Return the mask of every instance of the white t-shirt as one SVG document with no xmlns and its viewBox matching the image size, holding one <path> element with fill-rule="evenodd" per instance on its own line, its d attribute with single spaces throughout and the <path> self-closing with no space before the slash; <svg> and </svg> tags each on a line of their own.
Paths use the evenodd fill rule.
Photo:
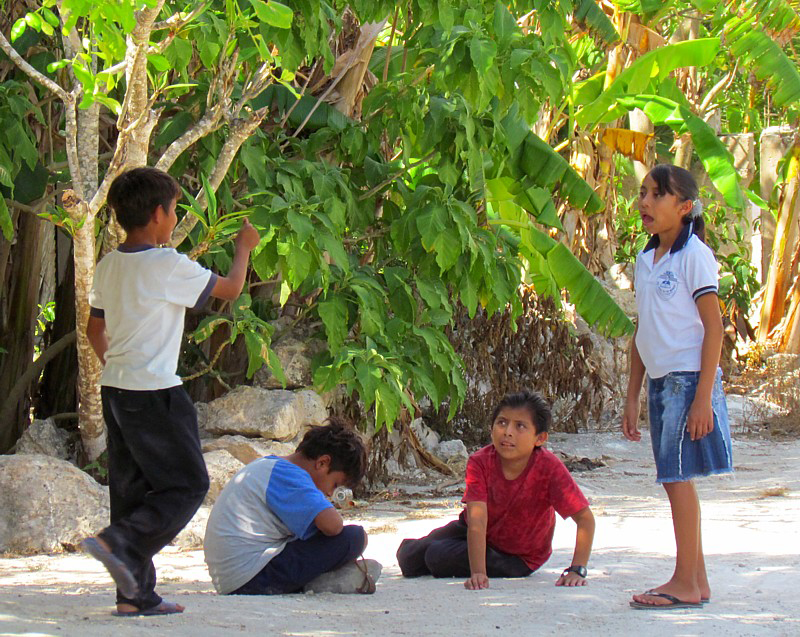
<svg viewBox="0 0 800 637">
<path fill-rule="evenodd" d="M 206 301 L 218 278 L 212 272 L 171 248 L 140 247 L 120 248 L 108 254 L 98 263 L 89 300 L 92 315 L 104 318 L 109 345 L 100 385 L 130 390 L 157 390 L 181 385 L 181 380 L 176 373 L 186 307 L 199 307 Z"/>
<path fill-rule="evenodd" d="M 718 293 L 718 265 L 710 248 L 694 235 L 687 236 L 690 226 L 685 230 L 672 247 L 657 263 L 653 264 L 657 235 L 653 238 L 637 257 L 635 268 L 634 283 L 639 318 L 636 346 L 650 378 L 659 378 L 673 371 L 701 371 L 701 353 L 704 330 L 696 305 L 697 299 L 707 293 Z"/>
<path fill-rule="evenodd" d="M 306 470 L 281 457 L 269 456 L 252 462 L 237 473 L 226 485 L 216 500 L 208 519 L 204 541 L 205 558 L 215 589 L 221 594 L 229 594 L 247 583 L 292 541 L 309 539 L 318 532 L 314 520 L 318 514 L 333 505 L 317 487 Z"/>
</svg>

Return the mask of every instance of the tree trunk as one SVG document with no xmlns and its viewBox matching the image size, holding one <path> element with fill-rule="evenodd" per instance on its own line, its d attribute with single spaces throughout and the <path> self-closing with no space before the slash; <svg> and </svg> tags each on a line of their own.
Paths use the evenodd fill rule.
<svg viewBox="0 0 800 637">
<path fill-rule="evenodd" d="M 633 163 L 637 184 L 641 183 L 652 168 L 655 162 L 655 141 L 647 142 L 646 149 L 646 155 L 644 163 L 633 159 Z M 629 120 L 630 130 L 643 133 L 650 134 L 654 134 L 654 126 L 651 121 L 644 112 L 637 108 L 629 112 Z"/>
<path fill-rule="evenodd" d="M 38 308 L 42 242 L 44 221 L 29 213 L 21 213 L 16 230 L 16 243 L 10 251 L 10 267 L 6 269 L 7 283 L 6 283 L 8 306 L 3 308 L 2 325 L 0 329 L 0 347 L 6 350 L 0 359 L 0 397 L 4 398 L 0 410 L 5 416 L 0 424 L 0 453 L 5 453 L 14 445 L 28 423 L 29 396 L 26 392 L 21 400 L 10 395 L 10 390 L 33 361 L 35 328 Z"/>
<path fill-rule="evenodd" d="M 800 140 L 795 140 L 787 173 L 788 177 L 781 197 L 775 234 L 767 277 L 758 333 L 758 341 L 765 343 L 772 329 L 782 320 L 786 306 L 788 285 L 791 280 L 792 253 L 798 234 L 795 221 L 798 195 L 800 188 Z"/>
<path fill-rule="evenodd" d="M 88 205 L 85 201 L 78 199 L 73 191 L 66 190 L 63 197 L 63 204 L 77 228 L 73 236 L 75 277 L 75 305 L 79 378 L 78 388 L 79 400 L 79 425 L 84 452 L 89 460 L 95 460 L 105 449 L 104 424 L 102 414 L 99 383 L 102 367 L 86 336 L 86 327 L 89 316 L 89 306 L 88 299 L 92 284 L 95 268 L 95 250 L 94 215 L 89 214 Z"/>
<path fill-rule="evenodd" d="M 77 354 L 75 344 L 63 351 L 45 367 L 35 400 L 34 407 L 35 417 L 42 419 L 60 413 L 77 412 Z M 45 347 L 59 340 L 76 329 L 75 310 L 75 289 L 74 266 L 71 240 L 65 233 L 56 232 L 56 286 L 54 298 L 56 309 L 55 319 L 48 332 Z"/>
</svg>

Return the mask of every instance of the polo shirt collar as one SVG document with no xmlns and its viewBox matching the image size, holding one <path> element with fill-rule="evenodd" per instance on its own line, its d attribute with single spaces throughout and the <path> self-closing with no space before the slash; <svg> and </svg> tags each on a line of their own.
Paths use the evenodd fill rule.
<svg viewBox="0 0 800 637">
<path fill-rule="evenodd" d="M 693 221 L 684 226 L 670 249 L 670 254 L 674 254 L 684 248 L 686 244 L 692 235 L 694 226 L 694 222 Z M 654 233 L 648 241 L 643 250 L 643 252 L 647 252 L 652 249 L 655 249 L 660 243 L 660 239 L 658 235 Z"/>
<path fill-rule="evenodd" d="M 124 253 L 135 253 L 144 251 L 155 248 L 155 246 L 151 244 L 139 244 L 135 245 L 119 245 L 117 248 L 118 251 Z"/>
</svg>

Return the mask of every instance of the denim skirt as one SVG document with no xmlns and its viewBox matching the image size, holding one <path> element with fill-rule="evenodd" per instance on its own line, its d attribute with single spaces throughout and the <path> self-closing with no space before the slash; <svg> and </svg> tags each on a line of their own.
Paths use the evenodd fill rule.
<svg viewBox="0 0 800 637">
<path fill-rule="evenodd" d="M 698 440 L 691 440 L 687 427 L 688 414 L 694 398 L 700 373 L 677 371 L 656 379 L 648 378 L 648 405 L 651 439 L 657 470 L 657 483 L 663 483 L 687 481 L 697 477 L 733 472 L 731 440 L 726 402 L 721 380 L 721 371 L 718 369 L 712 393 L 712 403 L 714 426 L 709 434 Z"/>
</svg>

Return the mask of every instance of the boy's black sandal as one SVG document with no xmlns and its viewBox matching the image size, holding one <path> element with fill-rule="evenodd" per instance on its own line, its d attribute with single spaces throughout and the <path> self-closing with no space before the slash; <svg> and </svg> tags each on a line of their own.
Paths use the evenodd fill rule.
<svg viewBox="0 0 800 637">
<path fill-rule="evenodd" d="M 581 565 L 572 565 L 564 570 L 561 575 L 563 577 L 572 572 L 576 574 L 585 579 L 587 576 L 588 572 L 585 566 Z"/>
</svg>

